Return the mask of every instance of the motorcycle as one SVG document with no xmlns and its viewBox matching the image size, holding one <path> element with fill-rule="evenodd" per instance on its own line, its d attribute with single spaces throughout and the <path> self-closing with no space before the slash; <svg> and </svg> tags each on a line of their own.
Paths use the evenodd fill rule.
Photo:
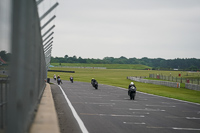
<svg viewBox="0 0 200 133">
<path fill-rule="evenodd" d="M 62 82 L 60 78 L 58 78 L 57 81 L 57 82 L 59 86 Z"/>
<path fill-rule="evenodd" d="M 135 99 L 136 91 L 136 87 L 132 86 L 131 86 L 129 90 L 129 92 L 130 100 L 134 100 Z"/>
<path fill-rule="evenodd" d="M 73 82 L 73 77 L 70 77 L 70 80 L 72 84 Z"/>
<path fill-rule="evenodd" d="M 98 83 L 99 82 L 95 81 L 93 83 L 92 81 L 92 86 L 96 89 L 98 89 Z"/>
</svg>

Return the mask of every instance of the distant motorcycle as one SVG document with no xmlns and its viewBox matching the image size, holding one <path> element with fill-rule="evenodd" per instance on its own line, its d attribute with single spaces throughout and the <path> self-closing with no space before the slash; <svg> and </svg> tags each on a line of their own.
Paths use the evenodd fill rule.
<svg viewBox="0 0 200 133">
<path fill-rule="evenodd" d="M 73 82 L 73 77 L 70 77 L 70 80 L 72 84 Z"/>
<path fill-rule="evenodd" d="M 57 78 L 57 82 L 59 86 L 62 82 L 60 78 Z"/>
<path fill-rule="evenodd" d="M 130 100 L 134 100 L 135 99 L 136 91 L 136 87 L 132 86 L 131 86 L 129 90 L 129 92 Z"/>
<path fill-rule="evenodd" d="M 96 80 L 92 80 L 91 82 L 92 86 L 96 89 L 98 89 L 98 82 Z"/>
</svg>

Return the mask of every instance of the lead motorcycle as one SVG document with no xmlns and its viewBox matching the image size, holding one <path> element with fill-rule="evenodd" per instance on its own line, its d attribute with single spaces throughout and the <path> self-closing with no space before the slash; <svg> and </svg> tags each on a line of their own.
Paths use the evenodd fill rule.
<svg viewBox="0 0 200 133">
<path fill-rule="evenodd" d="M 70 80 L 72 84 L 73 82 L 73 77 L 70 77 Z"/>
<path fill-rule="evenodd" d="M 98 82 L 96 81 L 92 81 L 91 83 L 94 88 L 97 89 L 98 89 Z"/>
<path fill-rule="evenodd" d="M 132 86 L 131 86 L 129 90 L 129 93 L 128 93 L 130 97 L 130 100 L 134 100 L 135 99 L 136 91 L 136 87 Z"/>
</svg>

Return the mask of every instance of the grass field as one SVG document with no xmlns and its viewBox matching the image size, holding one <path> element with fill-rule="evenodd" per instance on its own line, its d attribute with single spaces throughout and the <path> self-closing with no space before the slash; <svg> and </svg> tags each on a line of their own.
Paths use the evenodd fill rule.
<svg viewBox="0 0 200 133">
<path fill-rule="evenodd" d="M 58 70 L 75 71 L 75 73 L 70 73 L 52 72 L 48 72 L 48 77 L 52 79 L 54 74 L 59 75 L 60 75 L 62 80 L 69 80 L 70 75 L 74 76 L 74 81 L 90 82 L 92 78 L 96 78 L 99 83 L 100 84 L 104 84 L 121 87 L 126 88 L 127 88 L 131 81 L 127 79 L 127 76 L 149 76 L 149 74 L 155 73 L 168 75 L 171 73 L 172 76 L 176 76 L 181 72 L 177 71 L 162 71 L 142 70 L 122 69 L 96 69 L 66 68 L 51 68 L 51 70 Z M 173 88 L 164 86 L 149 84 L 134 82 L 138 90 L 139 91 L 157 95 L 183 100 L 193 102 L 200 103 L 200 91 L 189 90 L 184 88 Z M 182 72 L 182 75 L 186 75 L 187 77 L 188 72 Z"/>
<path fill-rule="evenodd" d="M 76 67 L 106 67 L 108 69 L 131 69 L 144 70 L 151 69 L 151 67 L 139 64 L 96 64 L 80 63 L 61 63 L 61 66 Z M 58 63 L 51 63 L 51 65 L 56 66 L 60 66 L 60 64 Z"/>
</svg>

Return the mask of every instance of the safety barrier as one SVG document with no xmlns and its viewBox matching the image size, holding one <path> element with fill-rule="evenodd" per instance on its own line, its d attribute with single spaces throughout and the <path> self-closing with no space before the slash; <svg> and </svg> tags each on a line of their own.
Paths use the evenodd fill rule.
<svg viewBox="0 0 200 133">
<path fill-rule="evenodd" d="M 193 84 L 189 83 L 185 83 L 185 88 L 189 89 L 194 90 L 200 91 L 200 85 Z"/>
<path fill-rule="evenodd" d="M 0 16 L 6 13 L 6 17 L 9 18 L 8 22 L 0 23 L 0 26 L 10 30 L 7 38 L 2 38 L 7 40 L 5 45 L 9 45 L 11 48 L 11 57 L 9 63 L 9 74 L 10 80 L 0 80 L 0 133 L 23 133 L 28 132 L 30 126 L 32 122 L 34 117 L 35 111 L 37 111 L 37 106 L 40 100 L 46 85 L 47 71 L 50 63 L 52 44 L 50 37 L 52 33 L 46 38 L 41 38 L 48 34 L 49 31 L 42 35 L 40 22 L 46 15 L 58 5 L 58 2 L 43 15 L 39 18 L 38 9 L 38 5 L 44 0 L 10 0 L 8 3 L 7 0 L 2 0 L 4 1 L 0 1 L 1 6 L 0 7 Z M 5 32 L 0 30 L 0 34 L 3 35 Z M 50 21 L 49 19 L 48 23 L 44 24 L 42 27 L 46 26 Z M 7 13 L 7 9 L 12 12 L 9 14 Z M 4 18 L 1 19 L 4 20 Z"/>
<path fill-rule="evenodd" d="M 0 132 L 4 130 L 3 129 L 7 128 L 6 127 L 6 117 L 7 107 L 6 109 L 7 101 L 7 96 L 6 96 L 8 92 L 9 84 L 9 80 L 10 82 L 9 78 L 0 78 Z"/>
<path fill-rule="evenodd" d="M 168 86 L 169 87 L 180 88 L 180 83 L 176 82 L 161 81 L 155 80 L 149 80 L 140 78 L 132 77 L 127 77 L 127 79 L 128 79 L 139 82 L 146 83 L 154 84 L 159 85 Z"/>
</svg>

